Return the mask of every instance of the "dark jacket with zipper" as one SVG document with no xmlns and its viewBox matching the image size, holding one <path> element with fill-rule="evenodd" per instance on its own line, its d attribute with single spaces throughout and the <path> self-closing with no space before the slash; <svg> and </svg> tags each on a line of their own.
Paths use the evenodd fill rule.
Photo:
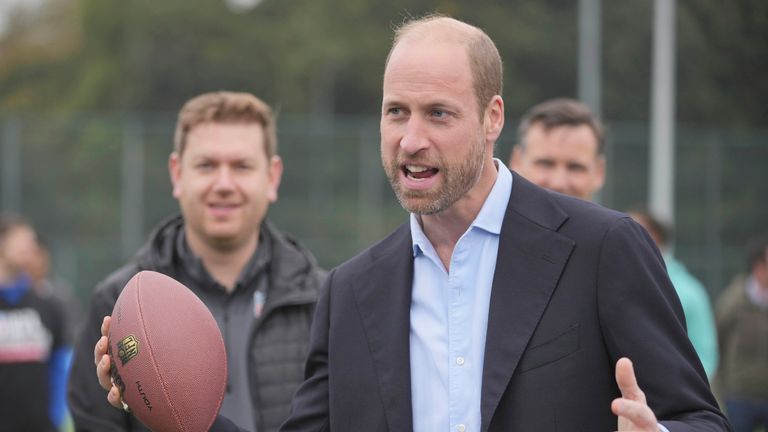
<svg viewBox="0 0 768 432">
<path fill-rule="evenodd" d="M 229 378 L 222 413 L 246 428 L 264 432 L 276 430 L 289 413 L 291 396 L 303 379 L 303 368 L 308 349 L 309 331 L 318 289 L 325 276 L 312 255 L 296 241 L 273 227 L 268 221 L 262 223 L 258 249 L 242 272 L 234 289 L 229 293 L 212 278 L 187 246 L 181 216 L 175 216 L 162 223 L 131 262 L 114 272 L 97 286 L 93 294 L 89 314 L 76 346 L 69 383 L 68 400 L 77 431 L 146 431 L 137 419 L 108 404 L 105 391 L 98 384 L 93 363 L 93 348 L 99 337 L 102 317 L 110 314 L 118 296 L 129 279 L 140 270 L 153 270 L 169 275 L 187 286 L 206 304 L 218 323 L 227 346 Z"/>
</svg>

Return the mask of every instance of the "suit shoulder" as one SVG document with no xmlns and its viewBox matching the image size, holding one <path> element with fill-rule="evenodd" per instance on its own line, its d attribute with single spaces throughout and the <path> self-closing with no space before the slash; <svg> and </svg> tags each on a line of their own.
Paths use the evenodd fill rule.
<svg viewBox="0 0 768 432">
<path fill-rule="evenodd" d="M 589 232 L 601 231 L 605 232 L 616 226 L 619 221 L 627 221 L 631 224 L 632 220 L 627 214 L 611 209 L 607 208 L 595 203 L 576 198 L 555 193 L 552 193 L 552 198 L 568 215 L 568 219 L 563 227 L 566 231 L 579 230 L 586 230 Z"/>
<path fill-rule="evenodd" d="M 627 218 L 627 214 L 608 208 L 596 203 L 569 196 L 553 193 L 553 197 L 572 218 L 582 218 L 594 220 L 596 222 L 608 222 L 620 219 Z"/>
<path fill-rule="evenodd" d="M 658 250 L 644 228 L 637 223 L 627 214 L 601 206 L 601 205 L 552 192 L 552 199 L 568 216 L 565 222 L 559 227 L 558 232 L 572 240 L 578 245 L 576 253 L 600 254 L 608 250 L 627 248 L 639 248 L 653 250 L 655 255 L 661 260 Z"/>
<path fill-rule="evenodd" d="M 521 176 L 514 174 L 514 183 L 508 207 L 508 213 L 513 212 L 525 219 L 543 228 L 555 231 L 568 231 L 584 232 L 592 235 L 602 228 L 612 224 L 616 220 L 626 217 L 626 215 L 591 202 L 542 188 L 530 182 Z"/>
</svg>

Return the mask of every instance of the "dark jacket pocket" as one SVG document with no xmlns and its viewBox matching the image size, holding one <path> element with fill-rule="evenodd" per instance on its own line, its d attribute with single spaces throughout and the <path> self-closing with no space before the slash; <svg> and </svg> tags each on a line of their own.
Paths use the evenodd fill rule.
<svg viewBox="0 0 768 432">
<path fill-rule="evenodd" d="M 574 324 L 569 327 L 561 334 L 553 338 L 529 348 L 525 352 L 518 366 L 518 372 L 520 373 L 554 362 L 578 350 L 579 346 L 579 324 Z"/>
</svg>

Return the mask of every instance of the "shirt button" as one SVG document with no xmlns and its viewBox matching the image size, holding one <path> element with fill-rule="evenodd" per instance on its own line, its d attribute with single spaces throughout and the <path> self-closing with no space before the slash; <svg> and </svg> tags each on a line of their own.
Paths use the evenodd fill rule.
<svg viewBox="0 0 768 432">
<path fill-rule="evenodd" d="M 464 424 L 459 424 L 457 427 L 457 432 L 465 432 L 467 428 L 466 427 Z"/>
<path fill-rule="evenodd" d="M 456 358 L 456 361 L 457 365 L 461 366 L 464 365 L 465 361 L 464 357 L 459 356 L 459 357 Z M 462 427 L 463 427 L 463 425 L 459 425 Z"/>
</svg>

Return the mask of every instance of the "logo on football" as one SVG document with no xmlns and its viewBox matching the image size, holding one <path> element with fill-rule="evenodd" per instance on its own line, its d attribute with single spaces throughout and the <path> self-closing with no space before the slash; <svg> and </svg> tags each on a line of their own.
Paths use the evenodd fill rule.
<svg viewBox="0 0 768 432">
<path fill-rule="evenodd" d="M 126 337 L 117 343 L 118 351 L 118 356 L 120 359 L 123 366 L 129 361 L 137 356 L 139 351 L 139 341 L 135 336 L 131 334 Z"/>
</svg>

